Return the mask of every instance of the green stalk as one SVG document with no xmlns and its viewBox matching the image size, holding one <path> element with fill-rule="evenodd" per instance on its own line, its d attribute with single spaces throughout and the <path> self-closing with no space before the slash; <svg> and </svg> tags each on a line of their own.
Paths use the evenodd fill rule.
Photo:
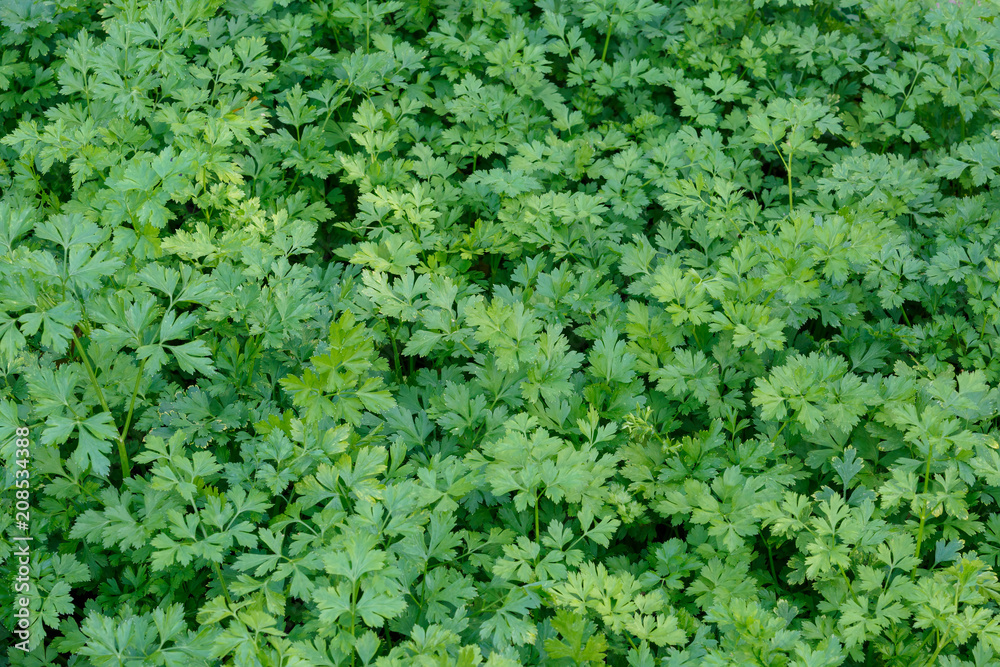
<svg viewBox="0 0 1000 667">
<path fill-rule="evenodd" d="M 792 166 L 793 153 L 790 151 L 788 160 L 786 161 L 781 151 L 776 144 L 772 141 L 772 145 L 777 152 L 778 156 L 786 170 L 789 192 L 789 201 L 790 215 L 793 211 L 792 177 Z"/>
<path fill-rule="evenodd" d="M 790 420 L 785 420 L 787 421 L 784 421 L 779 429 L 776 433 L 772 441 L 776 441 L 783 431 L 788 424 Z"/>
<path fill-rule="evenodd" d="M 842 565 L 839 569 L 841 573 L 850 594 L 855 602 L 860 604 L 859 599 L 853 588 L 853 586 Z"/>
<path fill-rule="evenodd" d="M 351 606 L 351 612 L 352 616 L 351 623 L 352 649 L 351 662 L 351 666 L 354 667 L 357 652 L 354 646 L 356 642 L 355 638 L 356 626 L 356 610 L 359 584 L 355 581 L 352 587 Z"/>
<path fill-rule="evenodd" d="M 601 58 L 601 62 L 604 63 L 606 59 L 606 55 L 608 50 L 611 36 L 612 28 L 612 19 L 613 18 L 609 17 L 606 30 L 606 37 L 603 49 Z"/>
<path fill-rule="evenodd" d="M 230 607 L 232 607 L 232 600 L 226 584 L 223 577 L 219 564 L 213 561 L 212 564 L 213 570 L 217 577 L 225 599 Z"/>
<path fill-rule="evenodd" d="M 770 571 L 775 582 L 776 586 L 780 586 L 780 581 L 776 574 L 776 569 L 774 564 L 772 552 L 767 540 L 763 533 L 760 533 L 761 539 L 765 547 L 767 554 Z"/>
<path fill-rule="evenodd" d="M 218 580 L 225 599 L 231 609 L 233 603 L 221 570 L 219 564 L 213 561 L 209 561 L 214 572 Z M 198 521 L 198 525 L 205 540 L 209 538 L 208 532 L 197 504 L 197 500 L 191 497 L 190 504 L 193 509 Z"/>
<path fill-rule="evenodd" d="M 794 212 L 793 203 L 792 180 L 793 177 L 792 170 L 792 162 L 793 156 L 790 152 L 789 157 L 787 164 L 787 174 L 789 194 L 789 206 L 790 214 Z"/>
<path fill-rule="evenodd" d="M 99 383 L 97 381 L 95 373 L 87 355 L 79 338 L 74 331 L 73 333 L 74 341 L 81 358 L 82 362 L 95 389 L 103 409 L 110 412 L 110 410 L 106 401 Z"/>
<path fill-rule="evenodd" d="M 936 664 L 936 660 L 941 651 L 947 643 L 947 635 L 942 636 L 938 629 L 938 634 L 939 640 L 935 651 L 928 662 L 926 667 L 930 667 Z"/>
<path fill-rule="evenodd" d="M 539 498 L 540 494 L 536 490 L 536 494 L 534 510 L 534 521 L 535 541 L 538 542 L 540 538 L 539 537 L 540 530 L 539 523 L 539 513 L 538 509 L 539 505 Z"/>
<path fill-rule="evenodd" d="M 921 509 L 920 521 L 918 531 L 914 556 L 919 559 L 921 546 L 923 540 L 927 515 L 927 502 L 925 498 L 924 504 Z M 929 486 L 929 480 L 931 464 L 933 460 L 934 450 L 932 443 L 929 448 L 927 461 L 926 462 L 923 490 L 923 494 L 926 496 Z M 910 573 L 912 577 L 916 570 Z"/>
<path fill-rule="evenodd" d="M 125 477 L 131 476 L 128 467 L 128 462 L 127 451 L 125 447 L 125 440 L 128 434 L 133 415 L 136 398 L 138 393 L 143 375 L 146 359 L 143 359 L 140 363 L 135 385 L 133 390 L 125 423 L 120 435 L 119 442 L 119 454 L 123 461 L 123 473 Z"/>
<path fill-rule="evenodd" d="M 401 319 L 394 330 L 389 330 L 388 333 L 392 349 L 394 364 L 394 369 L 397 381 L 401 383 L 403 378 L 400 357 L 397 344 L 396 336 L 402 323 Z"/>
<path fill-rule="evenodd" d="M 93 367 L 86 353 L 82 343 L 74 330 L 73 335 L 74 341 L 82 362 L 91 382 L 94 387 L 103 410 L 108 413 L 114 424 L 114 419 L 97 378 Z M 123 480 L 131 476 L 130 467 L 127 452 L 124 445 L 124 434 L 120 434 L 118 445 L 118 449 L 123 477 Z"/>
<path fill-rule="evenodd" d="M 252 386 L 253 377 L 255 373 L 258 354 L 260 347 L 260 342 L 258 336 L 250 336 L 247 341 L 244 348 L 244 360 L 250 359 L 248 375 L 240 381 L 238 388 L 242 388 L 245 386 Z"/>
</svg>

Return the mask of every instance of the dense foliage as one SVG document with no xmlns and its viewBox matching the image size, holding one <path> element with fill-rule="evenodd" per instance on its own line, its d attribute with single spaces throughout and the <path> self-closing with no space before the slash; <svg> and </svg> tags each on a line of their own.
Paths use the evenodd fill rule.
<svg viewBox="0 0 1000 667">
<path fill-rule="evenodd" d="M 1000 453 L 1000 199 L 1000 5 L 976 0 L 82 0 L 6 0 L 0 4 L 0 434 L 5 468 L 0 636 L 13 665 L 511 666 L 1000 665 Z M 31 435 L 31 651 L 14 648 L 16 435 L 25 426 Z"/>
</svg>

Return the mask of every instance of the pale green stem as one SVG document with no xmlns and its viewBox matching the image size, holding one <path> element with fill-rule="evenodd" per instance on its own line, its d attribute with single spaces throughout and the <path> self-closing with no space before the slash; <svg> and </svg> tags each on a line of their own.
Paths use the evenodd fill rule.
<svg viewBox="0 0 1000 667">
<path fill-rule="evenodd" d="M 213 561 L 212 564 L 213 569 L 217 577 L 225 599 L 230 607 L 232 607 L 233 603 L 229 592 L 221 571 L 219 564 Z"/>
<path fill-rule="evenodd" d="M 927 502 L 925 498 L 923 507 L 921 509 L 921 513 L 915 550 L 915 557 L 919 559 L 921 546 L 923 540 L 927 514 Z M 934 452 L 933 443 L 929 448 L 925 469 L 924 483 L 923 488 L 923 493 L 925 497 L 928 491 L 931 465 L 933 460 Z"/>
<path fill-rule="evenodd" d="M 537 543 L 539 540 L 540 527 L 539 526 L 539 503 L 540 493 L 536 490 L 536 494 L 534 510 L 534 523 L 535 539 Z"/>
<path fill-rule="evenodd" d="M 132 394 L 126 419 L 124 427 L 121 432 L 119 440 L 119 453 L 125 463 L 123 467 L 123 479 L 129 476 L 127 451 L 125 447 L 125 442 L 130 426 L 134 411 L 135 403 L 143 375 L 146 359 L 143 359 L 140 363 L 136 382 Z"/>
<path fill-rule="evenodd" d="M 91 382 L 94 387 L 103 410 L 108 413 L 114 424 L 114 419 L 97 378 L 93 367 L 78 336 L 74 331 L 73 335 L 75 344 L 79 353 L 85 369 Z M 123 478 L 123 480 L 130 477 L 130 467 L 127 454 L 124 445 L 124 434 L 120 434 L 118 448 Z"/>
</svg>

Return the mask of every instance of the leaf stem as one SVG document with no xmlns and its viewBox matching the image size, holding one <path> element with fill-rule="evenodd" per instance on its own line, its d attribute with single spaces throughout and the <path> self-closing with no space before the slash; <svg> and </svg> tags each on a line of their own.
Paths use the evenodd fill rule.
<svg viewBox="0 0 1000 667">
<path fill-rule="evenodd" d="M 788 424 L 790 420 L 785 420 L 787 421 L 784 421 L 779 429 L 776 433 L 773 438 L 773 441 L 776 441 L 777 439 Z"/>
<path fill-rule="evenodd" d="M 147 359 L 143 359 L 140 363 L 136 380 L 132 394 L 126 419 L 124 426 L 120 434 L 119 443 L 119 454 L 123 463 L 123 479 L 130 476 L 130 472 L 128 460 L 127 450 L 125 446 L 125 440 L 129 431 L 133 415 L 137 395 L 140 388 L 145 366 Z"/>
<path fill-rule="evenodd" d="M 244 360 L 249 359 L 249 371 L 245 378 L 241 379 L 237 388 L 242 389 L 245 385 L 252 387 L 253 383 L 253 378 L 256 371 L 256 366 L 259 350 L 260 352 L 260 341 L 258 336 L 254 335 L 249 337 L 244 346 Z M 253 346 L 251 349 L 251 342 Z"/>
<path fill-rule="evenodd" d="M 352 587 L 351 604 L 351 626 L 350 630 L 352 639 L 351 643 L 352 647 L 351 664 L 352 667 L 354 666 L 357 653 L 355 646 L 356 644 L 356 623 L 358 591 L 359 586 L 357 582 L 354 582 Z"/>
<path fill-rule="evenodd" d="M 218 563 L 212 561 L 212 568 L 217 577 L 225 599 L 231 608 L 233 604 L 229 591 L 222 574 L 221 569 Z"/>
<path fill-rule="evenodd" d="M 839 570 L 847 586 L 848 591 L 851 595 L 854 601 L 860 604 L 860 601 L 854 589 L 850 579 L 847 575 L 845 570 L 843 566 L 839 566 Z"/>
<path fill-rule="evenodd" d="M 219 582 L 223 595 L 226 600 L 228 605 L 232 607 L 233 603 L 225 581 L 223 577 L 221 569 L 218 563 L 207 558 L 211 564 L 211 566 Z M 198 525 L 205 540 L 208 540 L 209 535 L 196 500 L 195 498 L 191 498 L 190 503 L 194 511 L 195 516 L 197 517 Z"/>
<path fill-rule="evenodd" d="M 773 559 L 772 551 L 765 535 L 761 531 L 760 536 L 762 541 L 766 549 L 770 571 L 776 585 L 780 585 L 780 581 L 776 574 L 776 570 Z"/>
<path fill-rule="evenodd" d="M 402 324 L 402 320 L 400 319 L 394 330 L 388 330 L 393 356 L 395 373 L 397 381 L 401 383 L 403 378 L 400 357 L 397 344 L 396 336 Z"/>
<path fill-rule="evenodd" d="M 96 378 L 96 375 L 83 346 L 75 331 L 73 333 L 74 341 L 81 358 L 83 364 L 94 387 L 101 405 L 104 410 L 110 413 L 110 410 L 103 394 L 103 392 Z"/>
<path fill-rule="evenodd" d="M 908 326 L 912 327 L 912 324 L 905 309 L 904 304 L 901 304 L 900 309 L 905 321 L 906 321 L 907 325 Z"/>
<path fill-rule="evenodd" d="M 612 20 L 609 16 L 606 32 L 606 38 L 604 44 L 601 58 L 601 62 L 604 63 L 606 60 L 606 56 L 609 46 L 611 36 L 612 26 Z"/>
<path fill-rule="evenodd" d="M 937 646 L 934 652 L 927 663 L 927 667 L 930 667 L 936 664 L 936 660 L 941 651 L 947 643 L 947 634 L 943 635 L 937 629 L 938 637 L 938 641 Z"/>
<path fill-rule="evenodd" d="M 793 152 L 790 151 L 788 160 L 786 161 L 781 151 L 773 140 L 771 143 L 778 155 L 778 156 L 786 170 L 788 182 L 789 196 L 789 203 L 790 215 L 793 211 L 792 179 L 792 166 Z"/>
<path fill-rule="evenodd" d="M 914 556 L 918 559 L 920 558 L 920 551 L 924 535 L 927 513 L 927 503 L 926 496 L 929 486 L 929 480 L 931 465 L 934 454 L 934 447 L 932 442 L 929 447 L 925 469 L 924 482 L 923 488 L 924 502 L 921 509 L 920 520 Z M 911 573 L 911 577 L 915 575 L 916 567 Z"/>
<path fill-rule="evenodd" d="M 93 367 L 86 353 L 82 342 L 74 330 L 73 335 L 74 342 L 80 356 L 85 369 L 98 397 L 100 403 L 104 411 L 108 413 L 114 425 L 114 418 L 109 407 L 97 378 Z M 123 478 L 123 480 L 131 476 L 129 461 L 124 445 L 124 435 L 120 434 L 118 445 L 119 454 Z"/>
<path fill-rule="evenodd" d="M 534 509 L 534 533 L 535 541 L 539 543 L 539 535 L 540 531 L 539 522 L 539 513 L 538 509 L 539 505 L 540 493 L 536 490 Z"/>
<path fill-rule="evenodd" d="M 794 212 L 793 201 L 793 196 L 792 181 L 793 177 L 792 168 L 792 160 L 793 156 L 790 152 L 786 170 L 788 182 L 789 210 L 790 215 Z"/>
</svg>

